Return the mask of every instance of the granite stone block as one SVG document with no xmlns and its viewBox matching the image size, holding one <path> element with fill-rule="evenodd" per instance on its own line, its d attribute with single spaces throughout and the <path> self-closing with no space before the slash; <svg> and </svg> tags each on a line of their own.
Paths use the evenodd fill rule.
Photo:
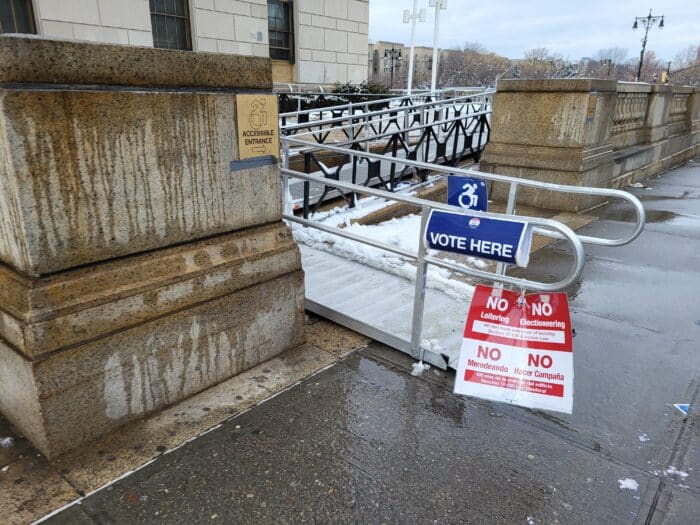
<svg viewBox="0 0 700 525">
<path fill-rule="evenodd" d="M 0 89 L 0 260 L 26 274 L 39 275 L 279 220 L 281 216 L 281 184 L 276 164 L 230 173 L 230 162 L 238 158 L 235 118 L 235 95 L 217 93 L 129 92 Z"/>
<path fill-rule="evenodd" d="M 0 264 L 0 336 L 20 352 L 33 359 L 110 333 L 247 287 L 301 269 L 299 251 L 289 230 L 282 222 L 267 225 L 126 258 L 122 258 L 37 279 L 29 279 Z"/>
<path fill-rule="evenodd" d="M 31 362 L 0 341 L 0 409 L 47 457 L 53 457 L 153 411 L 172 404 L 273 357 L 282 351 L 303 343 L 304 302 L 303 273 L 299 270 L 115 333 Z"/>
<path fill-rule="evenodd" d="M 1 35 L 0 40 L 0 83 L 76 84 L 150 87 L 209 88 L 229 89 L 236 88 L 272 90 L 271 62 L 269 58 L 163 49 L 61 40 L 13 35 Z"/>
</svg>

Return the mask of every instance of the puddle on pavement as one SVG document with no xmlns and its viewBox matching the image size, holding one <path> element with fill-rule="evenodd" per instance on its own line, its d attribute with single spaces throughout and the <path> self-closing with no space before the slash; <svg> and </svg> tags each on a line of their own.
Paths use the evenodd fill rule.
<svg viewBox="0 0 700 525">
<path fill-rule="evenodd" d="M 660 223 L 677 226 L 695 226 L 700 225 L 700 216 L 685 214 L 679 214 L 671 211 L 663 210 L 646 210 L 646 223 Z M 630 210 L 620 210 L 612 210 L 603 217 L 607 220 L 612 220 L 626 222 L 631 222 L 635 220 L 635 214 Z"/>
</svg>

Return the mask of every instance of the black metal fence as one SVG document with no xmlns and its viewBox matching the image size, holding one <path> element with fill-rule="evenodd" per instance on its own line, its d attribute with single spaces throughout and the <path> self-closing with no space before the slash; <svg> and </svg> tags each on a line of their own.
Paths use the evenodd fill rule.
<svg viewBox="0 0 700 525">
<path fill-rule="evenodd" d="M 319 173 L 327 180 L 346 181 L 367 186 L 378 186 L 388 191 L 396 191 L 400 183 L 408 178 L 424 182 L 430 172 L 401 164 L 397 159 L 417 160 L 433 164 L 456 165 L 471 157 L 477 163 L 489 137 L 490 131 L 491 94 L 445 101 L 411 104 L 370 112 L 345 108 L 343 114 L 321 120 L 301 122 L 282 128 L 282 140 L 294 136 L 305 141 L 302 147 L 300 141 L 288 142 L 286 149 L 291 159 L 300 154 L 303 158 L 303 173 Z M 304 218 L 316 212 L 324 201 L 332 197 L 342 197 L 352 208 L 356 202 L 356 196 L 328 186 L 313 187 L 309 181 L 304 181 L 301 199 Z M 323 144 L 345 147 L 355 151 L 379 153 L 384 159 L 376 160 L 346 154 L 331 156 L 324 152 Z"/>
</svg>

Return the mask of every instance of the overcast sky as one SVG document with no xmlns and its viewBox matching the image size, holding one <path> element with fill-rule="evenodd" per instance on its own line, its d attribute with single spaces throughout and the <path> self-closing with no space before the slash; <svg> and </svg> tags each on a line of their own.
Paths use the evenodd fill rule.
<svg viewBox="0 0 700 525">
<path fill-rule="evenodd" d="M 639 53 L 643 31 L 632 31 L 634 17 L 647 15 L 651 6 L 656 14 L 665 15 L 665 27 L 660 30 L 656 27 L 650 30 L 647 49 L 655 51 L 659 57 L 670 60 L 679 51 L 689 46 L 700 44 L 700 0 L 658 0 L 654 3 L 624 0 L 448 0 L 448 7 L 440 16 L 440 47 L 461 46 L 465 41 L 478 42 L 490 50 L 511 58 L 521 58 L 527 49 L 545 47 L 570 59 L 594 55 L 597 50 L 616 46 L 628 49 L 630 57 Z M 402 10 L 412 8 L 412 0 L 370 0 L 370 16 L 369 33 L 370 41 L 385 40 L 403 42 L 408 45 L 410 41 L 410 24 L 402 24 Z M 428 0 L 418 0 L 418 8 L 425 7 L 428 11 L 427 23 L 418 23 L 416 29 L 416 44 L 432 46 L 434 9 L 428 7 Z"/>
</svg>

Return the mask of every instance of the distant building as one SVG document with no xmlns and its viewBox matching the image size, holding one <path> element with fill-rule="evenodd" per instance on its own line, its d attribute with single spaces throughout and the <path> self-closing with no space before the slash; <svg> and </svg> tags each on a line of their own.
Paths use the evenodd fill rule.
<svg viewBox="0 0 700 525">
<path fill-rule="evenodd" d="M 379 41 L 369 45 L 368 77 L 373 78 L 381 78 L 390 77 L 393 66 L 395 75 L 400 74 L 402 70 L 406 68 L 408 61 L 407 48 L 401 43 L 385 41 Z"/>
<path fill-rule="evenodd" d="M 30 33 L 44 36 L 129 45 L 272 57 L 273 80 L 280 82 L 326 84 L 351 82 L 358 83 L 367 80 L 367 57 L 369 0 L 0 0 L 0 33 Z"/>
<path fill-rule="evenodd" d="M 395 50 L 394 66 L 395 88 L 401 88 L 406 87 L 401 82 L 405 83 L 410 61 L 410 47 L 398 42 L 378 41 L 369 45 L 368 79 L 389 84 L 392 63 L 389 51 Z M 429 83 L 432 70 L 433 54 L 433 48 L 429 46 L 414 46 L 414 87 Z M 451 52 L 448 50 L 440 50 L 441 60 L 445 53 Z M 400 59 L 395 57 L 400 51 Z"/>
</svg>

